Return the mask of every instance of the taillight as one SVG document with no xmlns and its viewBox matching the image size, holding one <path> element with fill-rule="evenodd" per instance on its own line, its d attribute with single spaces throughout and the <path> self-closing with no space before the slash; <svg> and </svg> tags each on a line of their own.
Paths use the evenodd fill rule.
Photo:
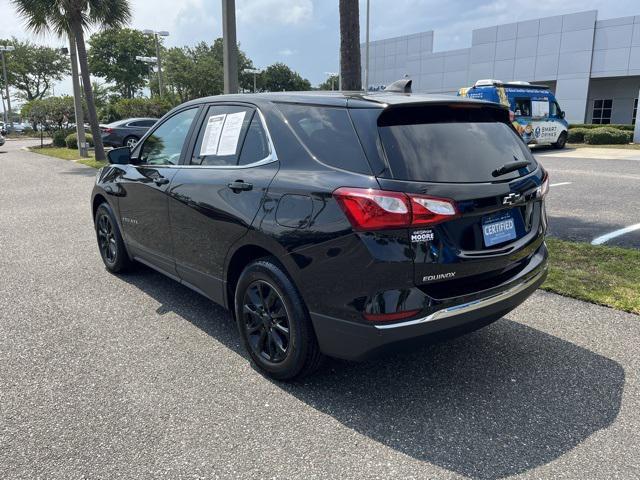
<svg viewBox="0 0 640 480">
<path fill-rule="evenodd" d="M 548 172 L 544 171 L 543 180 L 541 185 L 538 189 L 538 196 L 539 198 L 543 198 L 548 194 L 549 188 L 549 177 Z"/>
<path fill-rule="evenodd" d="M 334 191 L 334 196 L 356 230 L 374 230 L 433 225 L 453 218 L 458 215 L 455 205 L 451 200 L 422 195 L 380 190 L 343 187 Z"/>
<path fill-rule="evenodd" d="M 102 132 L 105 133 L 109 133 L 109 134 L 113 132 L 113 129 L 109 128 L 102 128 Z"/>
</svg>

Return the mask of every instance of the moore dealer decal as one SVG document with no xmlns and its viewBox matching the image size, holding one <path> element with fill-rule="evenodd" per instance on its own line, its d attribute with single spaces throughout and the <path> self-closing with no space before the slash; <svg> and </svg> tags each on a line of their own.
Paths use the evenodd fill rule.
<svg viewBox="0 0 640 480">
<path fill-rule="evenodd" d="M 434 240 L 434 235 L 433 230 L 422 230 L 418 231 L 414 231 L 411 235 L 411 241 L 412 243 L 416 243 L 430 241 Z"/>
</svg>

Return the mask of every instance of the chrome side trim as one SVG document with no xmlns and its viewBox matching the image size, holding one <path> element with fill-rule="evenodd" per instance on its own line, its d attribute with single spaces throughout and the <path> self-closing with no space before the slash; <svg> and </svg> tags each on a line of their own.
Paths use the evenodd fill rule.
<svg viewBox="0 0 640 480">
<path fill-rule="evenodd" d="M 444 308 L 433 313 L 428 316 L 421 318 L 404 322 L 387 325 L 375 325 L 375 329 L 384 330 L 398 328 L 425 323 L 466 313 L 489 306 L 509 298 L 523 291 L 535 283 L 547 270 L 546 264 L 543 269 L 536 275 L 502 292 L 483 298 L 457 305 Z"/>
</svg>

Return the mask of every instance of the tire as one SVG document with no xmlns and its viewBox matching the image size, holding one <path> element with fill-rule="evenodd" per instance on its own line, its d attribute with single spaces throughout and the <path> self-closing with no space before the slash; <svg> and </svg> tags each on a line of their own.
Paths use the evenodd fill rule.
<svg viewBox="0 0 640 480">
<path fill-rule="evenodd" d="M 123 146 L 126 146 L 133 149 L 139 140 L 139 138 L 135 136 L 127 136 L 123 141 Z"/>
<path fill-rule="evenodd" d="M 558 138 L 557 142 L 556 142 L 552 144 L 554 148 L 558 149 L 562 149 L 565 147 L 567 139 L 567 132 L 562 132 Z"/>
<path fill-rule="evenodd" d="M 96 237 L 100 254 L 105 266 L 110 272 L 115 273 L 126 271 L 133 263 L 129 257 L 120 231 L 111 207 L 106 203 L 102 203 L 96 211 L 95 220 Z"/>
<path fill-rule="evenodd" d="M 309 375 L 317 369 L 323 359 L 307 309 L 297 289 L 284 270 L 274 258 L 268 257 L 249 264 L 241 274 L 236 287 L 234 301 L 237 326 L 244 346 L 256 367 L 268 376 L 277 380 L 291 380 Z"/>
</svg>

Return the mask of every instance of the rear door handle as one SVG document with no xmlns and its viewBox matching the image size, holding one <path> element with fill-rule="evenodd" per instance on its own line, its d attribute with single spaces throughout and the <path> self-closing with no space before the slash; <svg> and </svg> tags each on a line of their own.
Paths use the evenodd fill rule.
<svg viewBox="0 0 640 480">
<path fill-rule="evenodd" d="M 228 184 L 229 188 L 236 193 L 238 193 L 241 191 L 247 191 L 252 190 L 253 186 L 252 184 L 248 183 L 245 182 L 241 180 L 237 180 L 237 181 Z"/>
<path fill-rule="evenodd" d="M 170 181 L 170 180 L 164 177 L 160 177 L 156 179 L 154 179 L 154 183 L 159 186 L 168 184 Z"/>
</svg>

